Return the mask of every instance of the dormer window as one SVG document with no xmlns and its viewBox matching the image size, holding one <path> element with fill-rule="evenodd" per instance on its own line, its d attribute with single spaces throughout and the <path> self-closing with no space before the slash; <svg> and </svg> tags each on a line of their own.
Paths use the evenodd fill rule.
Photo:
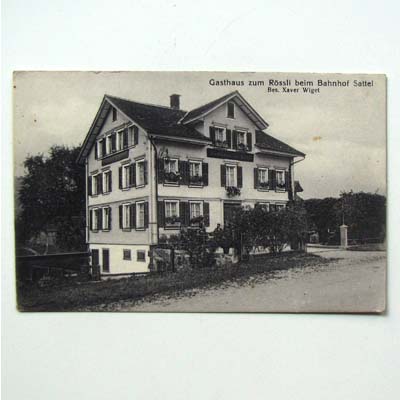
<svg viewBox="0 0 400 400">
<path fill-rule="evenodd" d="M 228 102 L 227 105 L 227 117 L 232 119 L 235 118 L 235 106 L 234 102 Z"/>
<path fill-rule="evenodd" d="M 113 106 L 112 111 L 112 121 L 116 121 L 117 119 L 117 111 Z"/>
</svg>

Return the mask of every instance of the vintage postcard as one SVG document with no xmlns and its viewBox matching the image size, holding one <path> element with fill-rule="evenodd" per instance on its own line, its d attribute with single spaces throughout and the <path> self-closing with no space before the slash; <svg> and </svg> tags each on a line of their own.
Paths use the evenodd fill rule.
<svg viewBox="0 0 400 400">
<path fill-rule="evenodd" d="M 20 311 L 237 312 L 337 312 L 382 313 L 386 305 L 386 75 L 357 74 L 210 72 L 21 72 L 14 73 L 14 117 L 16 276 L 17 302 Z"/>
</svg>

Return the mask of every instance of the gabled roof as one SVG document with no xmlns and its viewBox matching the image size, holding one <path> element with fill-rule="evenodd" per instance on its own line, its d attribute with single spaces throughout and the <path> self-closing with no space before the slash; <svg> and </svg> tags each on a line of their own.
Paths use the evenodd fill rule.
<svg viewBox="0 0 400 400">
<path fill-rule="evenodd" d="M 273 151 L 273 152 L 286 153 L 291 155 L 304 157 L 305 154 L 295 149 L 294 148 L 262 131 L 256 131 L 256 146 L 262 149 Z"/>
<path fill-rule="evenodd" d="M 197 120 L 203 117 L 211 112 L 225 103 L 229 101 L 234 101 L 241 109 L 252 122 L 260 129 L 266 129 L 268 126 L 268 124 L 257 112 L 244 98 L 238 91 L 234 91 L 208 103 L 194 109 L 190 111 L 179 121 L 183 124 L 188 124 Z"/>
</svg>

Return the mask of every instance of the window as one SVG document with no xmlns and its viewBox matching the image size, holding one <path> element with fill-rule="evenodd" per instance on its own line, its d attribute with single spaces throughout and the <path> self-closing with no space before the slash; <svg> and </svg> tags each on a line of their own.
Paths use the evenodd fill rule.
<svg viewBox="0 0 400 400">
<path fill-rule="evenodd" d="M 131 250 L 127 249 L 123 249 L 123 260 L 131 260 Z"/>
<path fill-rule="evenodd" d="M 112 108 L 112 121 L 116 121 L 117 119 L 117 111 L 113 106 Z"/>
<path fill-rule="evenodd" d="M 110 154 L 112 151 L 112 135 L 108 135 L 106 138 L 106 154 Z"/>
<path fill-rule="evenodd" d="M 139 160 L 141 161 L 137 161 L 136 165 L 137 181 L 137 186 L 141 186 L 145 185 L 145 161 L 143 160 Z"/>
<path fill-rule="evenodd" d="M 137 202 L 136 205 L 136 228 L 139 229 L 144 229 L 145 223 L 145 203 L 143 202 Z"/>
<path fill-rule="evenodd" d="M 225 137 L 224 133 L 225 129 L 216 127 L 215 130 L 215 145 L 221 147 L 227 147 L 227 142 L 225 141 Z"/>
<path fill-rule="evenodd" d="M 142 262 L 146 261 L 146 252 L 143 250 L 137 250 L 137 261 L 141 261 Z"/>
<path fill-rule="evenodd" d="M 226 165 L 226 186 L 229 187 L 235 187 L 236 185 L 236 166 L 228 165 Z"/>
<path fill-rule="evenodd" d="M 276 204 L 276 206 L 275 206 L 277 211 L 279 211 L 285 208 L 285 205 L 283 204 Z"/>
<path fill-rule="evenodd" d="M 131 222 L 130 211 L 131 211 L 130 204 L 123 204 L 122 207 L 123 212 L 122 219 L 122 228 L 125 229 L 129 229 L 130 227 L 130 220 Z"/>
<path fill-rule="evenodd" d="M 276 188 L 279 190 L 285 190 L 286 186 L 285 179 L 285 171 L 283 170 L 276 170 Z"/>
<path fill-rule="evenodd" d="M 269 188 L 268 173 L 268 169 L 266 168 L 259 168 L 258 171 L 258 187 L 262 189 L 267 189 Z"/>
<path fill-rule="evenodd" d="M 111 208 L 109 207 L 104 207 L 102 210 L 103 214 L 102 219 L 102 230 L 111 230 Z"/>
<path fill-rule="evenodd" d="M 117 150 L 122 150 L 124 147 L 124 135 L 123 130 L 117 132 Z"/>
<path fill-rule="evenodd" d="M 103 193 L 108 193 L 112 191 L 111 173 L 111 171 L 107 171 L 103 173 Z"/>
<path fill-rule="evenodd" d="M 202 162 L 200 161 L 189 161 L 189 172 L 190 184 L 195 185 L 200 185 L 203 183 L 202 174 Z"/>
<path fill-rule="evenodd" d="M 165 221 L 166 225 L 170 226 L 173 225 L 179 225 L 180 222 L 179 217 L 179 203 L 180 202 L 172 200 L 174 201 L 165 201 Z"/>
<path fill-rule="evenodd" d="M 243 150 L 247 149 L 246 142 L 246 132 L 241 131 L 237 131 L 237 145 L 239 150 Z"/>
<path fill-rule="evenodd" d="M 200 219 L 198 218 L 202 216 L 202 202 L 190 202 L 190 218 L 191 222 L 196 222 L 192 220 Z"/>
<path fill-rule="evenodd" d="M 267 210 L 268 211 L 270 211 L 270 204 L 266 202 L 259 202 L 261 203 L 257 203 L 257 206 L 261 207 Z"/>
<path fill-rule="evenodd" d="M 228 102 L 227 105 L 227 117 L 230 118 L 235 118 L 235 104 L 232 102 Z"/>
<path fill-rule="evenodd" d="M 180 177 L 178 169 L 178 161 L 177 159 L 173 159 L 167 158 L 169 159 L 164 159 L 164 172 L 165 182 L 178 184 L 180 180 Z"/>
<path fill-rule="evenodd" d="M 102 191 L 102 174 L 92 175 L 92 195 L 97 195 L 101 193 Z"/>
<path fill-rule="evenodd" d="M 130 165 L 124 165 L 123 168 L 123 183 L 122 187 L 124 188 L 128 188 L 130 185 Z"/>
<path fill-rule="evenodd" d="M 100 220 L 101 216 L 100 218 L 101 209 L 96 208 L 92 210 L 92 214 L 93 218 L 92 223 L 92 229 L 93 231 L 97 231 L 99 230 Z"/>
</svg>

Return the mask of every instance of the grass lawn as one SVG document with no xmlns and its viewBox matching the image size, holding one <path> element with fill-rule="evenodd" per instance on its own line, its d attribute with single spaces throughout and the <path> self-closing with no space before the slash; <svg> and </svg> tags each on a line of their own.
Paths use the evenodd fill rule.
<svg viewBox="0 0 400 400">
<path fill-rule="evenodd" d="M 187 289 L 206 287 L 227 281 L 239 281 L 250 276 L 276 270 L 284 270 L 296 267 L 303 267 L 327 264 L 331 261 L 313 254 L 295 253 L 284 253 L 277 256 L 266 256 L 242 263 L 234 267 L 193 270 L 164 274 L 151 274 L 143 276 L 134 276 L 126 278 L 105 280 L 98 282 L 91 281 L 87 282 L 64 281 L 60 282 L 51 282 L 45 286 L 35 283 L 20 283 L 17 287 L 17 294 L 18 310 L 23 311 L 73 311 L 89 306 L 104 304 L 125 300 L 139 300 L 157 293 L 177 292 Z"/>
</svg>

